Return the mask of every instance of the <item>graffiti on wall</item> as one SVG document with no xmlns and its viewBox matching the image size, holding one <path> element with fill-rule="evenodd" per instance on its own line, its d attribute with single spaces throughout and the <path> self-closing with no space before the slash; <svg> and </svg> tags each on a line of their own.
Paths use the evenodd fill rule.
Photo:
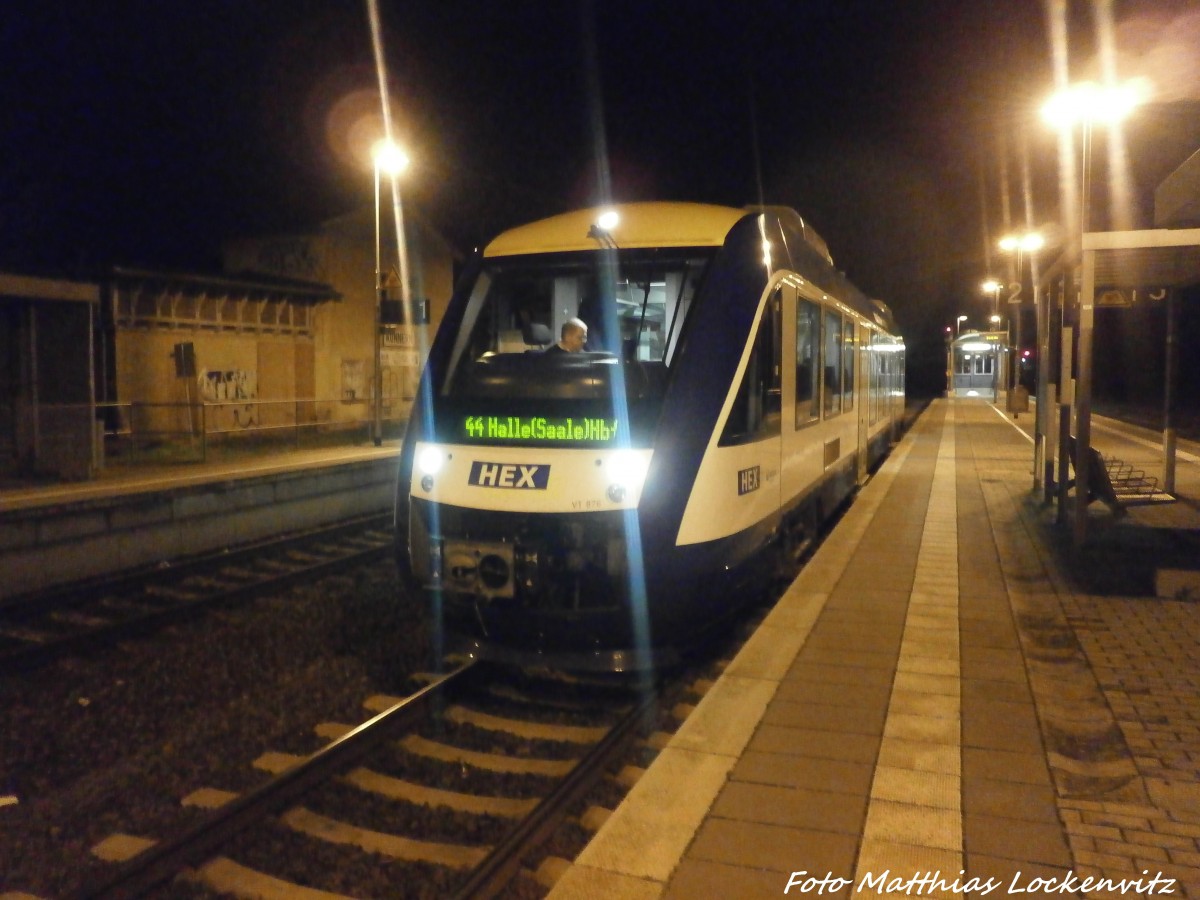
<svg viewBox="0 0 1200 900">
<path fill-rule="evenodd" d="M 341 362 L 341 396 L 343 401 L 365 400 L 368 396 L 366 389 L 366 377 L 364 361 L 344 359 Z"/>
<path fill-rule="evenodd" d="M 217 402 L 251 400 L 257 398 L 257 372 L 238 369 L 201 369 L 197 377 L 201 398 L 206 401 Z"/>
</svg>

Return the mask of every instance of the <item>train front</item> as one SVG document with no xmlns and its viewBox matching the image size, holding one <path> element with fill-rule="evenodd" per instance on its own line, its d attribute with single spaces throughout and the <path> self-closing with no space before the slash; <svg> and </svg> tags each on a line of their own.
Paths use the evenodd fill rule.
<svg viewBox="0 0 1200 900">
<path fill-rule="evenodd" d="M 489 246 L 456 293 L 434 343 L 406 439 L 399 486 L 398 527 L 407 526 L 407 574 L 430 595 L 436 619 L 471 652 L 488 658 L 574 670 L 622 671 L 661 663 L 648 645 L 638 504 L 654 459 L 655 436 L 673 361 L 692 301 L 714 249 L 618 245 L 611 235 L 577 212 L 505 233 Z M 556 349 L 565 322 L 578 318 L 588 326 L 587 345 L 580 353 Z"/>
</svg>

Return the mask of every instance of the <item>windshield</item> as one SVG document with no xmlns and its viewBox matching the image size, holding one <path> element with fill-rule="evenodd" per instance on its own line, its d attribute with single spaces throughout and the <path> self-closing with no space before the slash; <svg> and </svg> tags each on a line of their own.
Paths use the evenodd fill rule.
<svg viewBox="0 0 1200 900">
<path fill-rule="evenodd" d="M 441 393 L 449 397 L 500 397 L 512 399 L 564 399 L 599 398 L 609 394 L 620 364 L 626 389 L 631 399 L 661 396 L 679 344 L 679 338 L 712 251 L 689 249 L 577 253 L 500 259 L 485 264 L 470 296 Z M 585 326 L 587 339 L 582 351 L 572 352 L 578 344 L 569 338 Z"/>
</svg>

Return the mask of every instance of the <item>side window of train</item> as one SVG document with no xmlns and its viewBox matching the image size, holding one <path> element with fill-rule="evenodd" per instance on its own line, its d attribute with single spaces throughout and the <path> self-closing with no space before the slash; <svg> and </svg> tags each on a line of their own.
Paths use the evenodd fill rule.
<svg viewBox="0 0 1200 900">
<path fill-rule="evenodd" d="M 820 307 L 815 303 L 800 297 L 797 302 L 796 337 L 796 355 L 795 428 L 798 429 L 818 419 L 819 411 L 817 400 L 819 383 L 820 339 Z"/>
<path fill-rule="evenodd" d="M 719 446 L 730 446 L 754 441 L 779 434 L 781 414 L 781 329 L 782 292 L 777 290 L 769 299 L 753 341 L 752 351 L 719 442 Z"/>
<path fill-rule="evenodd" d="M 854 406 L 855 366 L 855 333 L 856 325 L 852 319 L 847 318 L 842 321 L 844 326 L 843 341 L 843 357 L 842 406 L 844 411 L 852 411 Z"/>
<path fill-rule="evenodd" d="M 869 424 L 877 423 L 882 414 L 881 410 L 884 376 L 886 371 L 885 362 L 886 354 L 878 349 L 882 342 L 878 334 L 872 331 L 869 338 L 869 350 L 866 357 L 869 364 L 868 379 L 868 398 Z"/>
<path fill-rule="evenodd" d="M 824 366 L 823 407 L 825 418 L 840 413 L 842 408 L 842 383 L 843 367 L 842 320 L 838 311 L 826 310 L 824 314 Z"/>
</svg>

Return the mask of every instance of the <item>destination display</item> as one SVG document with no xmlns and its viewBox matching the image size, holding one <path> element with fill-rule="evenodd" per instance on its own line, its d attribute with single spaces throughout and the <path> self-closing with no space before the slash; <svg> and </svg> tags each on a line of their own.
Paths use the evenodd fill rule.
<svg viewBox="0 0 1200 900">
<path fill-rule="evenodd" d="M 609 442 L 615 439 L 619 431 L 619 420 L 596 417 L 570 417 L 552 418 L 532 416 L 489 416 L 476 415 L 463 417 L 462 432 L 469 439 L 517 440 L 548 443 L 573 442 Z"/>
</svg>

